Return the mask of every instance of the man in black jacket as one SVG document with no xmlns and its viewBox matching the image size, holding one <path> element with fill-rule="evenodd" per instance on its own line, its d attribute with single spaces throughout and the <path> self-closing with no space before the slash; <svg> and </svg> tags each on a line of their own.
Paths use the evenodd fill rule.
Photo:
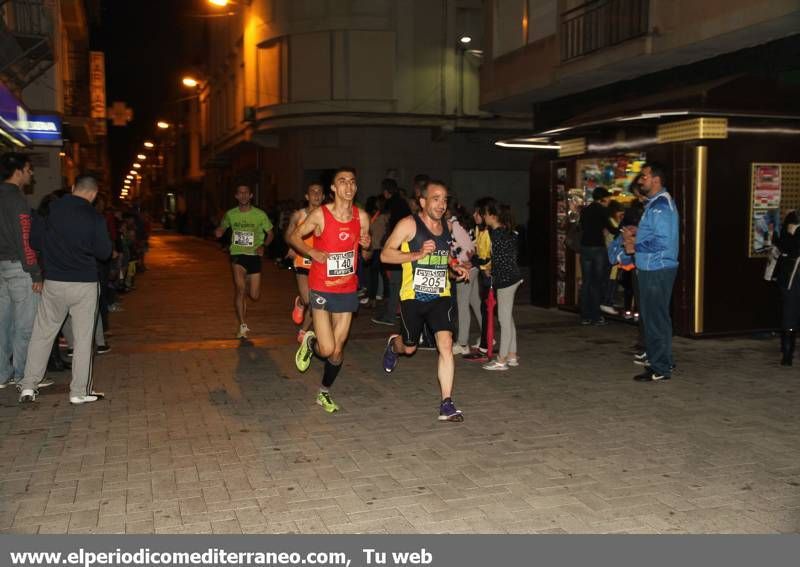
<svg viewBox="0 0 800 567">
<path fill-rule="evenodd" d="M 91 389 L 90 384 L 94 329 L 97 313 L 99 295 L 97 261 L 104 261 L 111 255 L 112 246 L 104 220 L 91 205 L 99 191 L 96 179 L 90 176 L 81 176 L 76 181 L 71 194 L 53 202 L 47 218 L 35 223 L 31 237 L 31 245 L 41 253 L 46 270 L 41 302 L 38 308 L 28 351 L 28 360 L 24 378 L 21 384 L 20 402 L 33 402 L 37 395 L 37 385 L 44 375 L 52 343 L 67 315 L 71 315 L 75 340 L 70 391 L 70 403 L 77 404 L 96 401 L 98 397 Z"/>
<path fill-rule="evenodd" d="M 36 255 L 29 244 L 32 219 L 30 210 L 22 191 L 33 179 L 33 170 L 29 157 L 23 154 L 9 152 L 0 157 L 0 389 L 23 379 L 25 370 L 28 345 L 31 336 L 38 298 L 42 288 L 42 278 Z"/>
<path fill-rule="evenodd" d="M 593 192 L 593 202 L 581 212 L 580 222 L 582 230 L 581 239 L 580 257 L 582 280 L 580 295 L 581 323 L 585 325 L 603 325 L 607 323 L 601 313 L 600 307 L 607 285 L 610 269 L 605 238 L 605 231 L 615 232 L 617 230 L 610 221 L 607 207 L 610 200 L 611 194 L 603 187 L 596 187 Z"/>
</svg>

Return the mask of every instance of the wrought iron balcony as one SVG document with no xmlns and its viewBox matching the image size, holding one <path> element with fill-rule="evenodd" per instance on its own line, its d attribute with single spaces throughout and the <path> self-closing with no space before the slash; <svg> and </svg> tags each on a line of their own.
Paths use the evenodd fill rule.
<svg viewBox="0 0 800 567">
<path fill-rule="evenodd" d="M 12 88 L 20 90 L 32 82 L 53 65 L 54 61 L 53 38 L 53 22 L 55 7 L 52 0 L 0 0 L 0 76 L 8 82 Z"/>
<path fill-rule="evenodd" d="M 561 60 L 566 61 L 603 49 L 646 34 L 649 27 L 649 0 L 592 0 L 562 13 L 560 26 Z"/>
</svg>

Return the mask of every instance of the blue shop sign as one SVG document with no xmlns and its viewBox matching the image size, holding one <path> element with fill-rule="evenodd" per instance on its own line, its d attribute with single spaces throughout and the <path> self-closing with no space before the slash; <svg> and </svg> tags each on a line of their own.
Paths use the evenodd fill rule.
<svg viewBox="0 0 800 567">
<path fill-rule="evenodd" d="M 27 112 L 21 101 L 4 85 L 0 82 L 0 134 L 16 145 L 21 146 L 28 145 L 31 141 L 29 135 L 19 129 L 19 122 L 27 122 L 28 118 Z"/>
<path fill-rule="evenodd" d="M 62 126 L 61 117 L 57 115 L 30 115 L 25 122 L 17 122 L 17 126 L 18 130 L 28 137 L 33 145 L 56 145 L 60 146 L 62 143 Z"/>
</svg>

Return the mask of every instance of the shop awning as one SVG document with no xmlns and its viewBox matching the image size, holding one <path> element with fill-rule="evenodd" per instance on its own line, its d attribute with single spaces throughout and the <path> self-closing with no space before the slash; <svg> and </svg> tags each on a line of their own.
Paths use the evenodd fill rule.
<svg viewBox="0 0 800 567">
<path fill-rule="evenodd" d="M 800 121 L 797 102 L 800 98 L 800 88 L 757 79 L 753 77 L 737 75 L 659 92 L 597 107 L 588 112 L 575 116 L 558 127 L 543 131 L 533 132 L 529 135 L 500 140 L 495 144 L 502 147 L 538 149 L 558 149 L 557 140 L 573 138 L 586 131 L 611 126 L 637 123 L 642 125 L 672 121 L 699 116 L 733 118 L 744 122 L 767 123 L 783 122 L 790 125 Z"/>
</svg>

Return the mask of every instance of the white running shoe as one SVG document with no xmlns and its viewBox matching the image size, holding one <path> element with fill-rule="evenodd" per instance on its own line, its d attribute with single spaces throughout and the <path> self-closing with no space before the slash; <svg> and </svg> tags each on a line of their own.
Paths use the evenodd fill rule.
<svg viewBox="0 0 800 567">
<path fill-rule="evenodd" d="M 70 396 L 70 403 L 74 405 L 78 405 L 97 401 L 99 398 L 95 395 L 86 395 L 82 396 Z"/>
<path fill-rule="evenodd" d="M 509 367 L 518 367 L 519 365 L 519 360 L 516 358 L 508 358 L 506 362 Z"/>
<path fill-rule="evenodd" d="M 248 338 L 249 329 L 246 323 L 241 323 L 243 324 L 240 324 L 239 330 L 236 336 L 236 338 L 240 339 L 244 339 Z"/>
</svg>

